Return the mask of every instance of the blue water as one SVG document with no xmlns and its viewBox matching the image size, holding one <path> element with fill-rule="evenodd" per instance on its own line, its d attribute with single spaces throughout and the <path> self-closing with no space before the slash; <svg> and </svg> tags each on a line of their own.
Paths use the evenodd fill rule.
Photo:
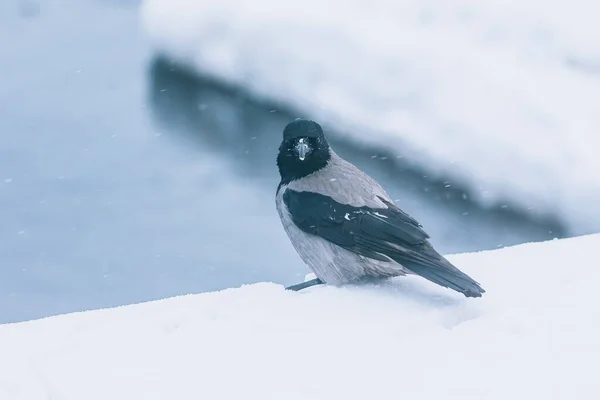
<svg viewBox="0 0 600 400">
<path fill-rule="evenodd" d="M 154 60 L 138 24 L 138 1 L 76 0 L 8 1 L 0 3 L 0 322 L 14 322 L 69 312 L 124 304 L 236 286 L 266 280 L 289 284 L 302 279 L 306 271 L 282 231 L 273 203 L 278 178 L 274 163 L 281 128 L 294 114 L 250 100 L 234 90 L 203 80 L 193 80 Z M 391 165 L 382 155 L 333 139 L 340 153 L 382 180 L 399 203 L 426 226 L 439 250 L 453 252 L 483 249 L 562 235 L 560 225 L 550 221 L 535 221 L 511 210 L 482 210 L 458 193 L 445 192 L 420 173 Z"/>
</svg>

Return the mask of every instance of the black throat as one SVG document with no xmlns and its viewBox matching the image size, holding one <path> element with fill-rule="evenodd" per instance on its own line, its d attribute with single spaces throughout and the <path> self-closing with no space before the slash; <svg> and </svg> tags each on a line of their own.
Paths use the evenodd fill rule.
<svg viewBox="0 0 600 400">
<path fill-rule="evenodd" d="M 277 191 L 283 185 L 291 182 L 295 180 L 300 179 L 324 168 L 331 158 L 330 149 L 326 140 L 322 137 L 318 138 L 307 138 L 312 149 L 311 153 L 303 160 L 300 160 L 294 150 L 295 140 L 284 140 L 279 147 L 279 152 L 277 158 L 277 164 L 281 178 Z"/>
</svg>

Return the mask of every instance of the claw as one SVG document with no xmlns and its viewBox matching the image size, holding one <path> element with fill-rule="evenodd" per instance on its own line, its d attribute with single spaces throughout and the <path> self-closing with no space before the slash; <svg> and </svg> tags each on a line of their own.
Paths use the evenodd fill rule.
<svg viewBox="0 0 600 400">
<path fill-rule="evenodd" d="M 318 278 L 316 278 L 311 280 L 297 284 L 290 286 L 285 288 L 286 290 L 297 291 L 313 286 L 321 284 L 324 284 L 324 282 Z"/>
</svg>

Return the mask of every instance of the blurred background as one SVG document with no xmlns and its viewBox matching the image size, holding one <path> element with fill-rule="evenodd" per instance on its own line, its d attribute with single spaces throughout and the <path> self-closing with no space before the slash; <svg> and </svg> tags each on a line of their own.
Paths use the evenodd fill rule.
<svg viewBox="0 0 600 400">
<path fill-rule="evenodd" d="M 274 161 L 284 125 L 294 118 L 313 118 L 322 123 L 335 151 L 381 181 L 397 204 L 423 224 L 436 247 L 445 254 L 476 251 L 600 231 L 600 184 L 597 151 L 600 116 L 600 32 L 592 17 L 599 6 L 592 1 L 543 2 L 375 0 L 315 2 L 164 0 L 7 0 L 0 2 L 0 324 L 59 314 L 228 288 L 267 280 L 288 285 L 302 280 L 307 271 L 286 238 L 273 204 L 279 177 Z"/>
</svg>

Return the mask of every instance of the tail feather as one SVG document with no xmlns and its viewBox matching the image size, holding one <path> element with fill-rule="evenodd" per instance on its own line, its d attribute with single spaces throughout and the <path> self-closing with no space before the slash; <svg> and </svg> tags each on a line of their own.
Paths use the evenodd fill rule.
<svg viewBox="0 0 600 400">
<path fill-rule="evenodd" d="M 440 265 L 440 268 L 433 268 L 429 266 L 414 264 L 404 266 L 412 272 L 428 280 L 437 284 L 454 290 L 463 294 L 467 297 L 481 297 L 485 291 L 480 285 L 480 284 L 454 266 L 449 262 L 442 258 L 444 265 Z"/>
</svg>

